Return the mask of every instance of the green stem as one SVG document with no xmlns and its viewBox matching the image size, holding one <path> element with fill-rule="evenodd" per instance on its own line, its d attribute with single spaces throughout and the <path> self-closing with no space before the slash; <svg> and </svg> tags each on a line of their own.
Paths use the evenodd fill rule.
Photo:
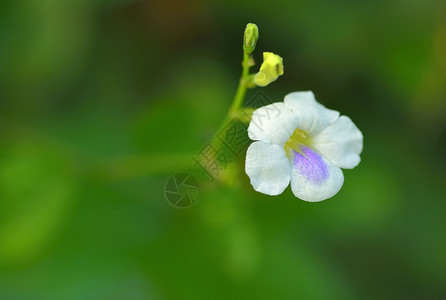
<svg viewBox="0 0 446 300">
<path fill-rule="evenodd" d="M 237 113 L 239 109 L 243 103 L 244 98 L 246 94 L 247 88 L 247 78 L 249 74 L 249 68 L 250 70 L 249 61 L 249 54 L 244 53 L 243 58 L 242 67 L 243 67 L 242 71 L 242 75 L 240 79 L 238 88 L 228 114 L 232 116 Z"/>
<path fill-rule="evenodd" d="M 219 127 L 216 133 L 213 138 L 215 141 L 215 135 L 222 130 L 225 125 L 233 118 L 238 115 L 240 107 L 242 106 L 246 94 L 247 88 L 248 78 L 250 67 L 249 61 L 250 57 L 248 53 L 244 53 L 243 57 L 242 66 L 242 73 L 237 90 L 232 103 L 225 118 Z"/>
<path fill-rule="evenodd" d="M 217 138 L 218 133 L 235 117 L 238 115 L 240 107 L 241 107 L 246 94 L 247 88 L 247 80 L 249 73 L 250 66 L 249 63 L 250 56 L 245 52 L 243 56 L 242 67 L 242 73 L 237 90 L 232 103 L 224 119 L 220 125 L 218 129 L 214 134 L 211 140 L 213 146 L 217 149 L 221 149 L 223 145 L 220 139 Z"/>
</svg>

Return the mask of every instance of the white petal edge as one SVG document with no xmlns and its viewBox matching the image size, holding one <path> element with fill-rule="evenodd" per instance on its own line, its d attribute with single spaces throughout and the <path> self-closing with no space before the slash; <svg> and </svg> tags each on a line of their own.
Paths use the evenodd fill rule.
<svg viewBox="0 0 446 300">
<path fill-rule="evenodd" d="M 251 144 L 247 149 L 245 165 L 245 172 L 249 177 L 252 185 L 255 190 L 261 193 L 273 196 L 281 194 L 289 184 L 291 175 L 290 174 L 290 170 L 291 166 L 283 148 L 278 145 L 265 143 L 260 141 Z"/>
<path fill-rule="evenodd" d="M 324 106 L 316 101 L 315 97 L 312 91 L 304 91 L 300 92 L 293 92 L 286 95 L 284 99 L 284 104 L 296 114 L 298 121 L 297 128 L 305 131 L 311 135 L 311 136 L 316 135 L 338 119 L 339 115 L 338 111 L 328 109 Z"/>
<path fill-rule="evenodd" d="M 363 136 L 361 132 L 348 116 L 341 116 L 335 123 L 323 130 L 320 134 L 313 138 L 313 148 L 316 150 L 332 162 L 336 166 L 347 169 L 351 169 L 357 166 L 360 161 L 360 157 L 363 147 Z"/>
<path fill-rule="evenodd" d="M 295 165 L 294 160 L 291 167 L 291 190 L 295 196 L 302 200 L 310 202 L 317 202 L 325 200 L 334 196 L 341 188 L 344 181 L 344 177 L 341 169 L 333 164 L 322 156 L 319 156 L 325 165 L 326 177 L 320 181 L 311 180 L 312 171 Z M 319 176 L 318 171 L 316 169 L 316 176 Z"/>
<path fill-rule="evenodd" d="M 282 145 L 286 142 L 293 133 L 296 127 L 298 121 L 294 113 L 285 106 L 283 102 L 277 102 L 257 109 L 253 112 L 252 119 L 248 128 L 248 134 L 250 139 L 264 141 L 264 142 Z"/>
</svg>

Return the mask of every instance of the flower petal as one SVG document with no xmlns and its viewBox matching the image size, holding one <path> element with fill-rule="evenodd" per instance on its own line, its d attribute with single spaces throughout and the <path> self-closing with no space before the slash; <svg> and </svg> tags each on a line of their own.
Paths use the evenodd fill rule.
<svg viewBox="0 0 446 300">
<path fill-rule="evenodd" d="M 360 130 L 354 124 L 348 116 L 341 116 L 335 123 L 323 130 L 320 134 L 313 138 L 314 149 L 323 155 L 338 167 L 350 169 L 358 165 L 360 161 L 360 156 L 358 155 L 362 152 L 363 146 L 363 136 Z"/>
<path fill-rule="evenodd" d="M 299 198 L 305 201 L 314 202 L 325 200 L 333 196 L 339 191 L 343 184 L 344 178 L 341 169 L 335 166 L 326 159 L 308 147 L 302 146 L 301 149 L 302 153 L 294 152 L 293 162 L 291 173 L 291 188 L 294 195 Z"/>
<path fill-rule="evenodd" d="M 270 144 L 259 141 L 251 144 L 247 150 L 245 167 L 245 171 L 251 180 L 251 184 L 256 191 L 269 195 L 277 195 L 282 193 L 288 185 L 290 181 L 290 163 L 285 154 L 283 147 L 274 144 Z"/>
<path fill-rule="evenodd" d="M 298 122 L 294 113 L 289 109 L 282 102 L 278 102 L 256 109 L 253 113 L 251 121 L 248 128 L 248 134 L 251 140 L 259 140 L 269 143 L 282 145 L 287 141 L 294 131 Z"/>
<path fill-rule="evenodd" d="M 311 135 L 316 135 L 331 124 L 335 122 L 339 116 L 339 112 L 328 109 L 324 106 L 316 101 L 313 92 L 309 91 L 304 92 L 294 92 L 286 95 L 284 99 L 284 104 L 296 114 L 298 121 L 297 128 L 305 131 Z"/>
</svg>

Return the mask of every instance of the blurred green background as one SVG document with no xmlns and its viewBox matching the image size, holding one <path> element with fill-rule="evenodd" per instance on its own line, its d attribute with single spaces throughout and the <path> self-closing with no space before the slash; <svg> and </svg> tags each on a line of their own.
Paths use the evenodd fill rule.
<svg viewBox="0 0 446 300">
<path fill-rule="evenodd" d="M 4 0 L 0 2 L 0 299 L 437 299 L 446 298 L 446 16 L 444 0 L 313 1 L 190 1 L 186 2 L 107 0 Z M 242 33 L 247 22 L 255 22 L 261 31 L 254 57 L 259 64 L 262 51 L 273 51 L 284 57 L 285 75 L 262 91 L 275 101 L 281 101 L 287 92 L 312 89 L 321 103 L 351 117 L 365 135 L 361 165 L 353 170 L 344 170 L 345 185 L 334 198 L 320 203 L 309 203 L 296 199 L 288 188 L 281 196 L 271 197 L 254 192 L 245 173 L 242 154 L 226 171 L 219 182 L 209 182 L 194 165 L 192 158 L 209 140 L 224 117 L 237 87 L 240 71 Z M 201 190 L 197 204 L 187 209 L 176 209 L 164 200 L 164 185 L 170 176 L 179 172 L 191 172 L 199 178 Z M 250 90 L 247 99 L 256 93 Z"/>
</svg>

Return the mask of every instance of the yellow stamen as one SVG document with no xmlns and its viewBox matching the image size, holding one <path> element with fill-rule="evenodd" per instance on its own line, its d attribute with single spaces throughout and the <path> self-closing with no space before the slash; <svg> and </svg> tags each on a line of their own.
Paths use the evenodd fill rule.
<svg viewBox="0 0 446 300">
<path fill-rule="evenodd" d="M 310 147 L 312 142 L 311 139 L 306 132 L 299 129 L 295 129 L 295 130 L 284 146 L 284 149 L 288 158 L 289 158 L 293 151 L 295 151 L 302 154 L 302 152 L 300 148 L 300 146 L 304 145 L 308 147 Z"/>
</svg>

